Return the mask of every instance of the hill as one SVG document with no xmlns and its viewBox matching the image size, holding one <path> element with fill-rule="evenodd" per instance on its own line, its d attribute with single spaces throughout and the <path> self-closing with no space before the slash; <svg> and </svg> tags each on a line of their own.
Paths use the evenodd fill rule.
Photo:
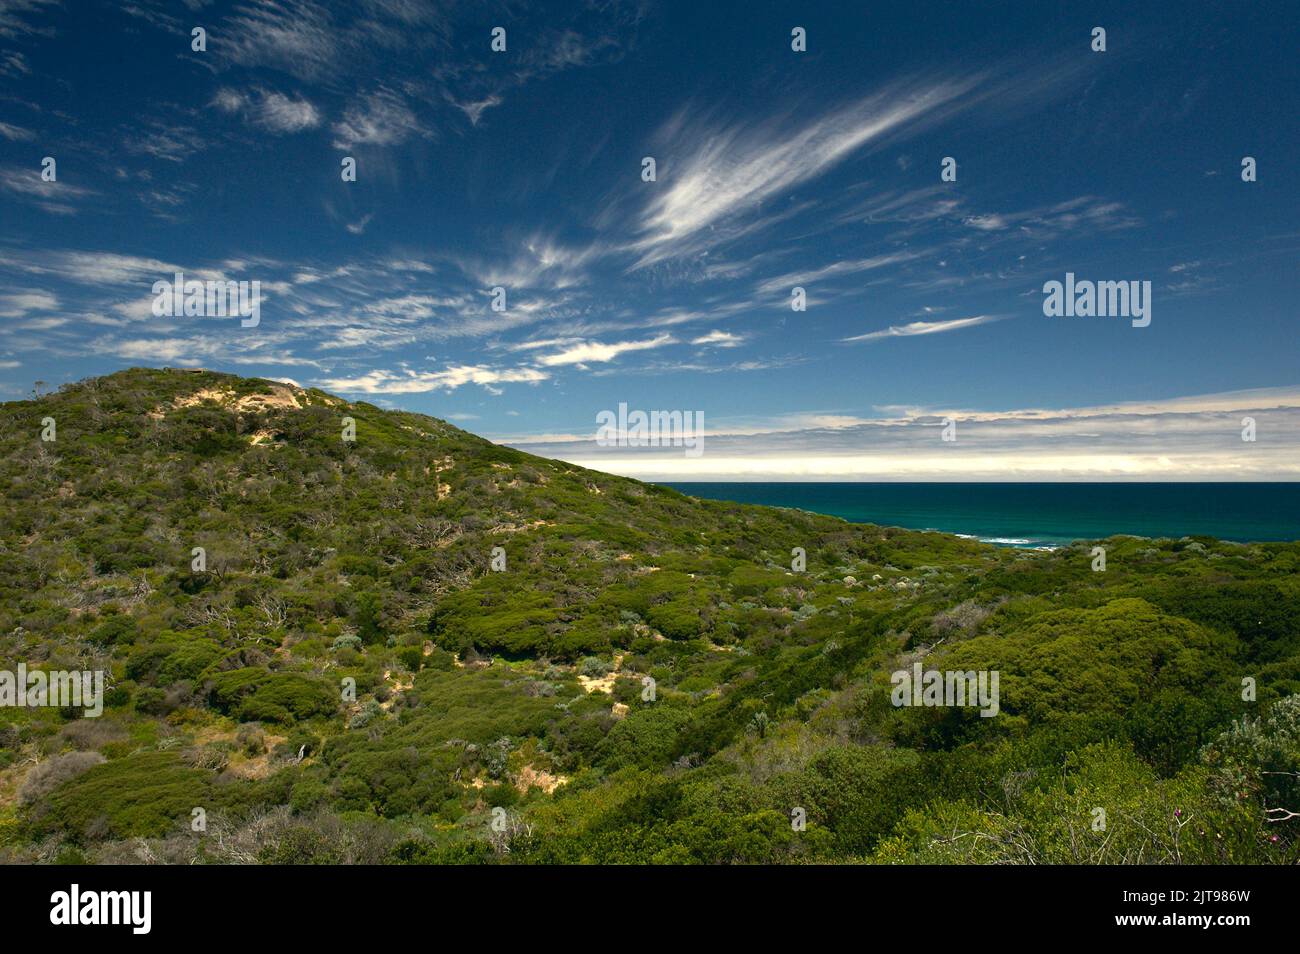
<svg viewBox="0 0 1300 954">
<path fill-rule="evenodd" d="M 1300 807 L 1300 545 L 1111 538 L 1104 572 L 1093 571 L 1092 542 L 1048 553 L 998 549 L 947 535 L 852 524 L 808 513 L 713 502 L 500 447 L 434 418 L 344 401 L 320 391 L 205 371 L 131 369 L 0 408 L 0 469 L 6 489 L 0 535 L 0 647 L 13 668 L 106 672 L 103 715 L 85 719 L 77 708 L 0 707 L 0 854 L 6 861 L 329 862 L 755 862 L 851 860 L 881 862 L 1296 862 L 1298 822 L 1268 820 Z M 1000 673 L 997 716 L 966 706 L 894 706 L 892 673 L 923 668 Z"/>
</svg>

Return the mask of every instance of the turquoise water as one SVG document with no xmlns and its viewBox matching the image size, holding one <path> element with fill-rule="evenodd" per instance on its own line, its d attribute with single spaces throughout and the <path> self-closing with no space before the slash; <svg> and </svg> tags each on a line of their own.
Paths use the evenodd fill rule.
<svg viewBox="0 0 1300 954">
<path fill-rule="evenodd" d="M 851 521 L 964 534 L 991 543 L 1023 547 L 1054 546 L 1117 534 L 1176 538 L 1200 534 L 1239 542 L 1300 540 L 1300 483 L 778 483 L 673 483 L 668 486 L 697 497 L 796 508 L 840 517 Z"/>
</svg>

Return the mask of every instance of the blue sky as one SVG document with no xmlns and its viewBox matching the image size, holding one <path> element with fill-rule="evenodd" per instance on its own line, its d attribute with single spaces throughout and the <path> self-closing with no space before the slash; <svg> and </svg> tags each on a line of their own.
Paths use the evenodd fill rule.
<svg viewBox="0 0 1300 954">
<path fill-rule="evenodd" d="M 664 479 L 1300 479 L 1300 375 L 1296 334 L 1299 238 L 1296 19 L 1286 4 L 1185 4 L 1177 16 L 1131 4 L 1011 4 L 449 3 L 406 0 L 106 3 L 0 0 L 0 398 L 131 366 L 199 366 L 320 386 L 351 398 L 433 414 L 512 445 L 617 472 Z M 153 316 L 151 286 L 180 269 L 187 277 L 261 281 L 261 321 Z M 619 406 L 702 412 L 708 442 L 697 458 L 672 448 L 596 447 L 596 414 Z M 1069 273 L 1088 280 L 1152 282 L 1151 325 L 1135 329 L 1126 318 L 1046 318 L 1042 286 Z M 341 181 L 342 157 L 356 158 L 357 182 Z M 791 311 L 792 287 L 807 289 L 807 311 Z M 1242 157 L 1255 157 L 1258 181 L 1242 182 Z M 1243 415 L 1257 420 L 1257 441 L 1241 441 Z M 956 159 L 957 181 L 940 181 L 942 158 Z M 940 442 L 943 418 L 957 421 L 957 441 Z M 807 30 L 807 52 L 791 50 L 792 28 Z M 40 179 L 45 156 L 57 159 L 57 181 Z M 1093 27 L 1106 28 L 1106 52 L 1091 50 Z M 207 50 L 191 50 L 192 28 L 207 30 Z M 492 311 L 492 287 L 505 288 L 506 311 Z M 642 181 L 645 156 L 656 158 L 656 182 Z M 506 29 L 506 51 L 491 51 L 496 26 Z"/>
</svg>

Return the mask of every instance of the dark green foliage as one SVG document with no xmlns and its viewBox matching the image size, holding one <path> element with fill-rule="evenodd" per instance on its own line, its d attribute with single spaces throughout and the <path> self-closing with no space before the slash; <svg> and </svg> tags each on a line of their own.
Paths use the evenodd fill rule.
<svg viewBox="0 0 1300 954">
<path fill-rule="evenodd" d="M 207 682 L 208 699 L 218 711 L 233 715 L 241 721 L 260 721 L 288 722 L 331 713 L 337 709 L 335 692 L 320 680 L 294 673 L 275 673 L 255 668 L 243 668 L 209 676 Z"/>
<path fill-rule="evenodd" d="M 184 766 L 173 752 L 153 752 L 129 756 L 92 768 L 59 788 L 33 810 L 31 816 L 34 828 L 42 832 L 61 832 L 79 841 L 97 839 L 160 835 L 189 824 L 192 808 L 208 804 L 208 780 L 206 774 Z"/>
<path fill-rule="evenodd" d="M 605 737 L 597 749 L 598 760 L 612 770 L 628 766 L 648 767 L 668 763 L 677 748 L 678 734 L 691 720 L 690 714 L 679 706 L 664 704 L 639 708 L 617 723 Z"/>
</svg>

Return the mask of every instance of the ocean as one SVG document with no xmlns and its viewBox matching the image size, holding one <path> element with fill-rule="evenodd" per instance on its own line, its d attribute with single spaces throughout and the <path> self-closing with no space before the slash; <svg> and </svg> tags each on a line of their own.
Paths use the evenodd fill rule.
<svg viewBox="0 0 1300 954">
<path fill-rule="evenodd" d="M 1011 547 L 1051 547 L 1118 534 L 1173 538 L 1204 535 L 1237 542 L 1300 540 L 1300 483 L 949 483 L 711 482 L 667 484 L 677 490 L 698 497 L 801 509 L 861 522 L 920 530 L 939 530 Z"/>
</svg>

